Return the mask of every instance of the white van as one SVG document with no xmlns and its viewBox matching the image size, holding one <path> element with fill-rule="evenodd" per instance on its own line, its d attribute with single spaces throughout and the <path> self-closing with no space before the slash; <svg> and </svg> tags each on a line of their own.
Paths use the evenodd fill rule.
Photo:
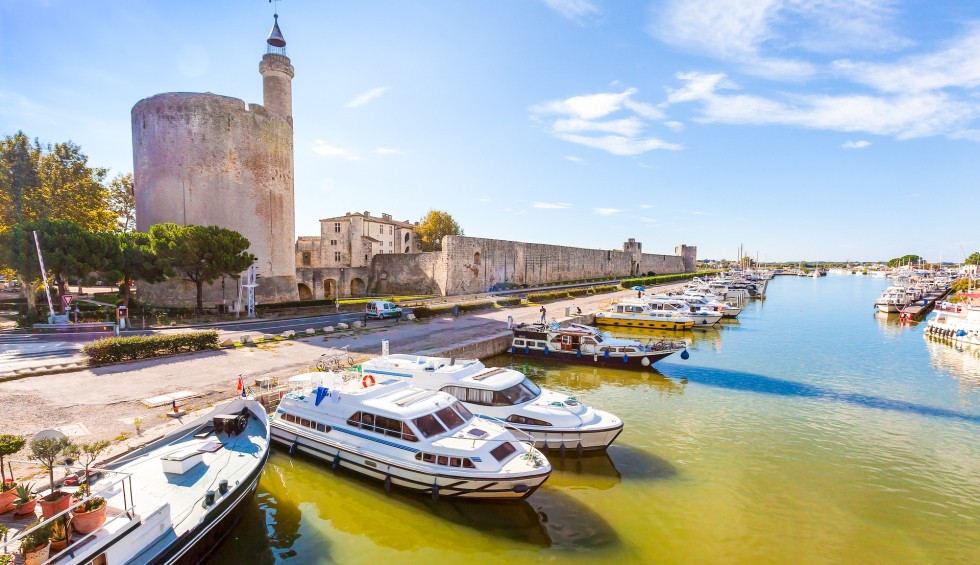
<svg viewBox="0 0 980 565">
<path fill-rule="evenodd" d="M 386 301 L 371 301 L 366 303 L 365 314 L 369 317 L 381 319 L 388 318 L 400 318 L 402 315 L 402 309 L 392 302 Z"/>
</svg>

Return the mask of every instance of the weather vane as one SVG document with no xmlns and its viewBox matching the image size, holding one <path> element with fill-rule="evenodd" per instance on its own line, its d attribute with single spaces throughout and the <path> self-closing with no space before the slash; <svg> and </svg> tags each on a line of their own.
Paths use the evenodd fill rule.
<svg viewBox="0 0 980 565">
<path fill-rule="evenodd" d="M 274 5 L 274 16 L 277 16 L 278 9 L 277 8 L 278 2 L 282 0 L 269 0 L 269 3 L 273 3 Z"/>
</svg>

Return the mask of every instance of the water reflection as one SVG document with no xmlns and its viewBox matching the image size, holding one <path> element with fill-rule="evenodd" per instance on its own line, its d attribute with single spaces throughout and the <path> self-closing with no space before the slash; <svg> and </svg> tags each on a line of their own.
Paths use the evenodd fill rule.
<svg viewBox="0 0 980 565">
<path fill-rule="evenodd" d="M 930 356 L 930 364 L 935 368 L 948 373 L 959 381 L 962 385 L 974 387 L 980 386 L 980 347 L 969 344 L 955 343 L 925 334 L 926 347 Z"/>
<path fill-rule="evenodd" d="M 568 485 L 600 490 L 610 489 L 624 480 L 631 481 L 643 481 L 668 479 L 677 476 L 676 467 L 667 460 L 648 452 L 626 444 L 615 443 L 604 451 L 585 452 L 581 457 L 570 453 L 563 458 L 554 449 L 546 453 L 555 470 L 548 482 L 553 486 Z"/>
<path fill-rule="evenodd" d="M 881 333 L 887 337 L 896 337 L 904 330 L 910 327 L 908 322 L 901 319 L 898 313 L 888 313 L 875 311 L 874 314 L 877 324 Z"/>
<path fill-rule="evenodd" d="M 528 362 L 527 358 L 507 355 L 500 355 L 486 361 L 488 366 L 503 366 L 515 369 L 534 379 L 538 384 L 547 388 L 581 391 L 594 390 L 605 384 L 635 387 L 640 386 L 648 386 L 656 389 L 663 395 L 681 394 L 684 389 L 684 383 L 669 379 L 653 366 L 641 370 L 631 369 L 616 369 L 608 367 L 596 367 L 535 358 L 533 362 Z"/>
</svg>

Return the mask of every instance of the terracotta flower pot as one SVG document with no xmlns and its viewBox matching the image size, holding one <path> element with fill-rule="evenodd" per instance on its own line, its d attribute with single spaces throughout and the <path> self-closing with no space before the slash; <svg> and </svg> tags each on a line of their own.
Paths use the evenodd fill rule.
<svg viewBox="0 0 980 565">
<path fill-rule="evenodd" d="M 69 492 L 55 492 L 40 499 L 38 502 L 41 507 L 43 519 L 49 519 L 70 507 L 72 500 Z"/>
<path fill-rule="evenodd" d="M 83 512 L 73 511 L 72 525 L 76 531 L 82 534 L 87 534 L 96 531 L 106 520 L 108 506 L 107 502 L 97 509 L 89 512 Z"/>
<path fill-rule="evenodd" d="M 0 493 L 0 515 L 14 509 L 14 500 L 16 500 L 17 496 L 15 489 L 11 489 Z"/>
<path fill-rule="evenodd" d="M 35 497 L 35 499 L 29 502 L 24 504 L 19 508 L 15 509 L 15 515 L 20 516 L 28 515 L 34 513 L 38 501 Z"/>
<path fill-rule="evenodd" d="M 48 560 L 50 555 L 50 543 L 46 543 L 46 544 L 28 552 L 24 552 L 25 565 L 38 565 Z"/>
</svg>

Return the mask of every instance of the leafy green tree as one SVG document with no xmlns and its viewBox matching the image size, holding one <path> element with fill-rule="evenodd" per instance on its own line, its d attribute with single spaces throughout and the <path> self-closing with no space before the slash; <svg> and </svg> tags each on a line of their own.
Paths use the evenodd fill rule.
<svg viewBox="0 0 980 565">
<path fill-rule="evenodd" d="M 41 219 L 70 220 L 91 231 L 112 231 L 115 227 L 116 219 L 109 205 L 109 191 L 103 183 L 106 176 L 106 169 L 90 166 L 87 157 L 78 146 L 70 142 L 42 145 L 36 140 L 32 143 L 22 131 L 0 142 L 0 233 L 9 229 L 14 225 Z"/>
<path fill-rule="evenodd" d="M 134 182 L 132 173 L 122 175 L 117 175 L 110 183 L 108 187 L 109 193 L 109 206 L 113 213 L 117 218 L 117 230 L 123 232 L 131 232 L 136 230 L 135 211 Z"/>
<path fill-rule="evenodd" d="M 109 277 L 122 281 L 120 285 L 121 296 L 124 305 L 129 306 L 132 284 L 137 280 L 153 283 L 160 282 L 166 278 L 167 267 L 164 261 L 156 252 L 150 234 L 132 231 L 126 231 L 112 234 L 115 245 L 115 249 L 108 270 Z"/>
<path fill-rule="evenodd" d="M 965 259 L 965 264 L 976 265 L 980 265 L 980 252 L 973 252 L 970 256 Z"/>
<path fill-rule="evenodd" d="M 443 238 L 447 235 L 463 235 L 463 231 L 458 224 L 449 213 L 436 210 L 430 210 L 420 221 L 418 226 L 415 230 L 418 240 L 420 251 L 440 251 Z"/>
<path fill-rule="evenodd" d="M 196 304 L 199 311 L 203 309 L 203 285 L 213 282 L 223 275 L 237 276 L 252 264 L 256 257 L 248 251 L 250 244 L 248 239 L 236 231 L 216 226 L 181 226 L 170 223 L 153 225 L 150 229 L 150 234 L 153 240 L 153 248 L 168 271 L 194 283 L 196 287 Z"/>
<path fill-rule="evenodd" d="M 921 262 L 925 262 L 925 260 L 919 256 L 914 254 L 911 254 L 890 260 L 887 264 L 888 267 L 897 267 L 907 265 L 915 265 Z"/>
<path fill-rule="evenodd" d="M 110 267 L 116 251 L 115 240 L 112 233 L 94 233 L 86 230 L 74 222 L 65 220 L 51 220 L 43 219 L 29 225 L 37 231 L 46 269 L 53 278 L 60 295 L 68 293 L 68 279 L 84 277 L 93 272 L 105 270 Z"/>
<path fill-rule="evenodd" d="M 17 224 L 0 234 L 0 264 L 5 270 L 12 271 L 18 280 L 22 282 L 21 288 L 28 305 L 28 317 L 33 316 L 36 306 L 36 295 L 35 291 L 41 278 L 35 245 L 32 232 L 34 228 L 33 224 L 27 223 L 23 224 Z"/>
</svg>

